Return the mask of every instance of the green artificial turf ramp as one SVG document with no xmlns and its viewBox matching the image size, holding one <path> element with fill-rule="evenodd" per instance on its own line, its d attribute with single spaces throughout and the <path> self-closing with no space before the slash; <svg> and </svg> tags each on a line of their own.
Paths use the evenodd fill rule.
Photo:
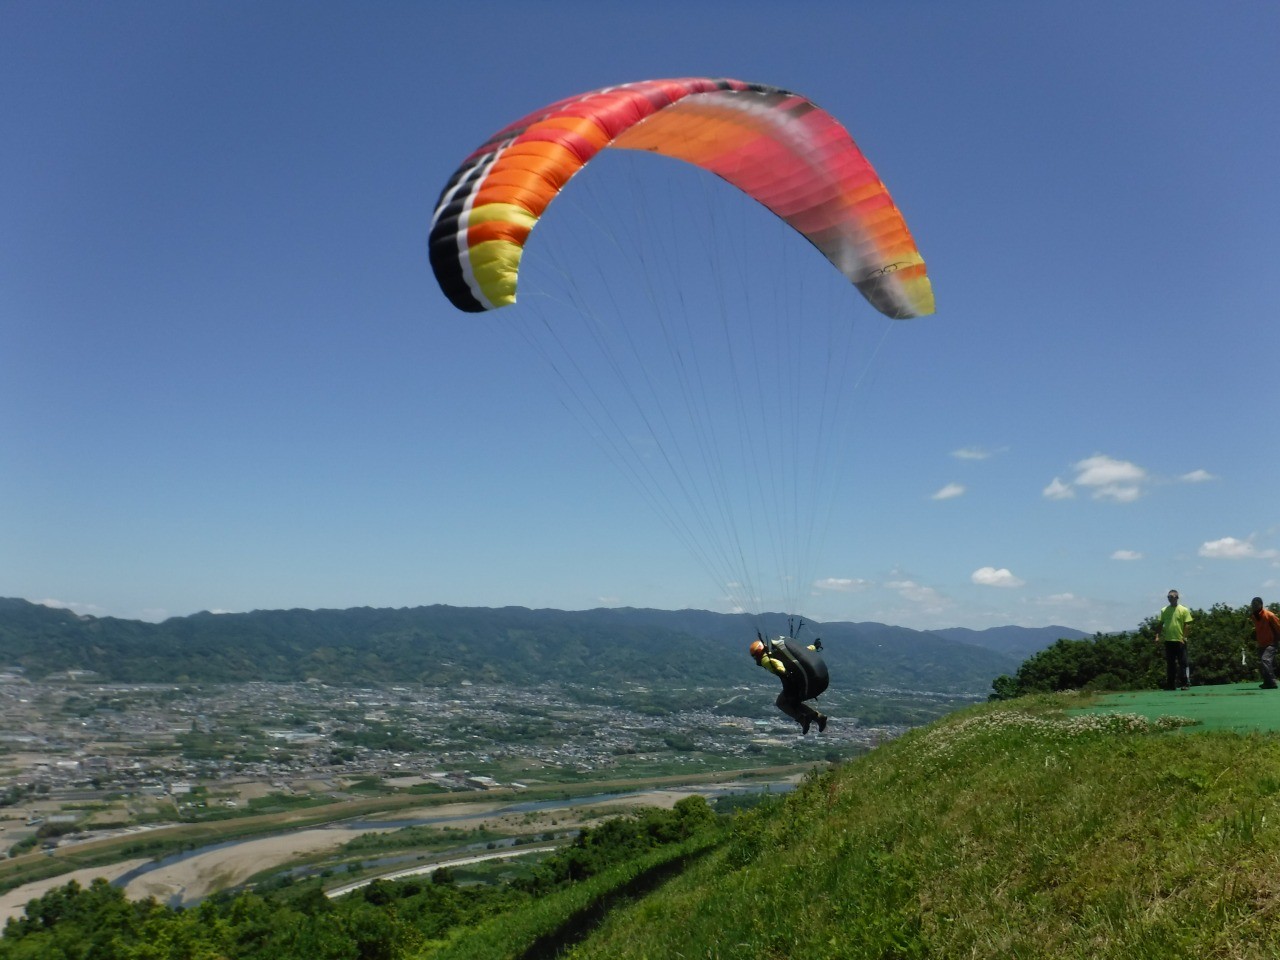
<svg viewBox="0 0 1280 960">
<path fill-rule="evenodd" d="M 1232 730 L 1242 732 L 1280 730 L 1280 689 L 1264 690 L 1255 682 L 1206 686 L 1194 686 L 1188 691 L 1138 691 L 1103 695 L 1094 706 L 1071 711 L 1075 713 L 1132 713 L 1154 720 L 1162 716 L 1184 717 L 1196 721 L 1196 725 L 1180 728 L 1184 733 L 1199 730 Z"/>
</svg>

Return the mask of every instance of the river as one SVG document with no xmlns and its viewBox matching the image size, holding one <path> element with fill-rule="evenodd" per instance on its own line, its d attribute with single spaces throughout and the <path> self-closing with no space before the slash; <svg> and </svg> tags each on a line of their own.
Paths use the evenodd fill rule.
<svg viewBox="0 0 1280 960">
<path fill-rule="evenodd" d="M 710 801 L 723 796 L 771 791 L 786 792 L 793 788 L 797 778 L 773 783 L 728 784 L 708 789 L 697 786 L 595 795 L 564 799 L 498 803 L 471 797 L 452 805 L 423 808 L 423 814 L 385 819 L 365 817 L 267 835 L 214 843 L 154 860 L 136 860 L 90 869 L 30 883 L 0 896 L 0 924 L 12 916 L 21 916 L 26 902 L 73 879 L 85 886 L 98 876 L 125 890 L 131 900 L 152 897 L 171 906 L 191 906 L 212 893 L 241 886 L 257 874 L 305 856 L 314 856 L 336 851 L 359 834 L 377 831 L 386 832 L 412 826 L 457 825 L 585 806 L 625 806 L 639 804 L 669 807 L 685 796 L 702 795 Z M 465 849 L 440 853 L 440 858 L 477 855 Z"/>
</svg>

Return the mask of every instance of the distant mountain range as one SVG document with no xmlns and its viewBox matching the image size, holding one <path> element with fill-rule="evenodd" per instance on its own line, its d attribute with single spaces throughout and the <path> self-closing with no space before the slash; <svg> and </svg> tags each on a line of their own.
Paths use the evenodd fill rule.
<svg viewBox="0 0 1280 960">
<path fill-rule="evenodd" d="M 628 684 L 669 687 L 720 686 L 759 679 L 745 650 L 758 625 L 770 634 L 788 631 L 784 615 L 745 616 L 707 612 L 619 608 L 574 611 L 436 606 L 397 609 L 285 610 L 229 614 L 200 613 L 159 623 L 83 616 L 19 599 L 0 599 L 0 669 L 17 668 L 33 680 L 69 671 L 92 671 L 98 680 L 118 682 L 219 682 L 320 680 L 337 686 L 406 683 L 448 685 L 465 681 L 534 685 L 553 682 L 579 685 Z M 846 689 L 905 689 L 976 695 L 988 692 L 995 676 L 1015 673 L 1022 659 L 1064 637 L 1079 638 L 1088 634 L 1065 627 L 1023 628 L 1010 626 L 978 631 L 956 628 L 927 632 L 875 623 L 805 623 L 801 639 L 822 638 L 829 667 Z"/>
<path fill-rule="evenodd" d="M 1029 628 L 1014 626 L 1001 626 L 978 631 L 967 628 L 948 628 L 932 631 L 937 635 L 962 643 L 978 646 L 1017 657 L 1021 661 L 1050 646 L 1059 639 L 1081 639 L 1092 635 L 1085 632 L 1062 626 L 1049 626 L 1037 628 Z"/>
</svg>

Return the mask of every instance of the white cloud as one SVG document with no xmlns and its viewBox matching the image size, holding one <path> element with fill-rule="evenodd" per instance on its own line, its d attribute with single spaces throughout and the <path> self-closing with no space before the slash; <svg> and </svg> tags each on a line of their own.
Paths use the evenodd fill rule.
<svg viewBox="0 0 1280 960">
<path fill-rule="evenodd" d="M 1073 466 L 1077 471 L 1076 484 L 1091 487 L 1106 487 L 1121 484 L 1133 484 L 1142 482 L 1146 477 L 1146 471 L 1130 462 L 1115 459 L 1105 455 L 1097 455 L 1078 462 Z"/>
<path fill-rule="evenodd" d="M 1049 499 L 1061 500 L 1074 498 L 1075 493 L 1069 484 L 1063 483 L 1060 478 L 1055 477 L 1051 483 L 1042 491 L 1042 495 Z"/>
<path fill-rule="evenodd" d="M 1145 484 L 1149 478 L 1146 470 L 1129 461 L 1119 460 L 1106 455 L 1099 454 L 1080 461 L 1072 465 L 1077 474 L 1069 484 L 1056 477 L 1041 493 L 1048 499 L 1069 499 L 1075 495 L 1075 488 L 1084 488 L 1090 491 L 1093 499 L 1106 500 L 1123 503 L 1133 502 L 1142 496 Z"/>
<path fill-rule="evenodd" d="M 814 582 L 813 586 L 816 590 L 847 593 L 861 591 L 871 586 L 870 581 L 854 578 L 836 578 L 832 577 L 818 580 Z"/>
<path fill-rule="evenodd" d="M 1216 480 L 1216 476 L 1202 469 L 1197 469 L 1179 477 L 1179 481 L 1190 483 L 1198 483 Z"/>
<path fill-rule="evenodd" d="M 1125 561 L 1134 561 L 1143 559 L 1143 554 L 1137 551 L 1122 549 L 1114 551 L 1111 555 L 1111 559 Z"/>
<path fill-rule="evenodd" d="M 972 573 L 971 580 L 974 584 L 1007 588 L 1020 587 L 1024 585 L 1024 581 L 1015 576 L 1008 568 L 994 568 L 989 566 L 980 568 Z"/>
<path fill-rule="evenodd" d="M 1139 498 L 1142 492 L 1141 484 L 1147 480 L 1147 474 L 1144 469 L 1128 461 L 1118 460 L 1105 455 L 1096 455 L 1074 464 L 1077 474 L 1073 483 L 1078 486 L 1090 488 L 1095 499 L 1107 499 L 1119 502 L 1131 502 Z"/>
<path fill-rule="evenodd" d="M 966 492 L 966 488 L 962 485 L 957 483 L 949 483 L 931 495 L 931 499 L 936 500 L 944 500 L 951 499 L 962 496 Z"/>
<path fill-rule="evenodd" d="M 1075 595 L 1069 592 L 1050 595 L 1045 597 L 1039 602 L 1043 605 L 1053 605 L 1072 604 L 1077 602 L 1079 598 Z"/>
<path fill-rule="evenodd" d="M 1216 559 L 1273 559 L 1280 556 L 1280 552 L 1273 549 L 1258 549 L 1251 539 L 1243 540 L 1232 537 L 1225 537 L 1218 540 L 1205 542 L 1200 547 L 1198 552 L 1201 557 Z"/>
<path fill-rule="evenodd" d="M 1001 450 L 990 451 L 977 447 L 965 447 L 952 451 L 951 455 L 957 459 L 966 460 L 984 460 L 990 458 Z"/>
</svg>

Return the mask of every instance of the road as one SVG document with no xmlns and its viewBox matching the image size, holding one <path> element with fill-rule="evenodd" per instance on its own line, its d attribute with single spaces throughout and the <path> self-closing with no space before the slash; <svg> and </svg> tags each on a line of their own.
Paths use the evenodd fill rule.
<svg viewBox="0 0 1280 960">
<path fill-rule="evenodd" d="M 501 852 L 492 852 L 421 865 L 341 885 L 325 892 L 330 899 L 339 897 L 368 885 L 375 880 L 395 880 L 410 876 L 434 872 L 441 868 L 452 868 L 495 859 L 506 859 L 534 854 L 551 852 L 557 849 L 557 845 L 547 845 L 535 847 L 511 848 Z"/>
</svg>

